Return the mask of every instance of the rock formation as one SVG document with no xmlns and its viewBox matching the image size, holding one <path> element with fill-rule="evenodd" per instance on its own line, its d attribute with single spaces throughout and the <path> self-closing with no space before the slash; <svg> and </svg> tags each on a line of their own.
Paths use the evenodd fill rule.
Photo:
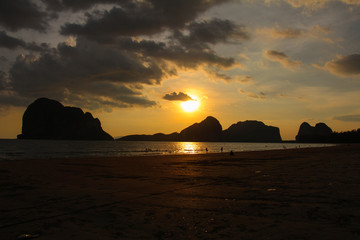
<svg viewBox="0 0 360 240">
<path fill-rule="evenodd" d="M 59 102 L 45 98 L 40 98 L 30 104 L 24 113 L 23 118 L 22 134 L 18 135 L 18 139 L 44 139 L 79 140 L 113 140 L 113 138 L 101 128 L 101 124 L 98 118 L 93 118 L 92 114 L 88 112 L 84 113 L 80 108 L 72 107 L 65 107 Z"/>
<path fill-rule="evenodd" d="M 158 134 L 150 135 L 143 135 L 145 134 L 139 135 L 130 135 L 122 137 L 116 140 L 127 141 L 181 141 L 179 135 L 179 133 L 175 132 L 171 134 L 156 133 Z"/>
<path fill-rule="evenodd" d="M 325 123 L 317 123 L 314 127 L 309 124 L 310 123 L 304 122 L 300 125 L 300 126 L 296 140 L 298 142 L 329 142 L 331 138 L 333 133 L 332 129 L 328 127 Z"/>
<path fill-rule="evenodd" d="M 228 129 L 224 130 L 223 135 L 223 140 L 230 142 L 281 142 L 282 140 L 280 134 L 279 128 L 265 125 L 263 122 L 255 121 L 249 121 L 239 122 L 230 126 Z"/>
<path fill-rule="evenodd" d="M 179 133 L 175 132 L 171 134 L 167 134 L 159 133 L 152 135 L 131 135 L 123 137 L 117 140 L 132 141 L 200 141 L 204 142 L 215 141 L 221 141 L 222 131 L 222 127 L 217 119 L 210 116 L 206 118 L 206 119 L 199 123 L 196 123 L 186 128 Z"/>
<path fill-rule="evenodd" d="M 180 132 L 180 139 L 183 141 L 197 141 L 202 142 L 213 141 L 211 142 L 217 141 L 221 141 L 222 139 L 222 127 L 218 120 L 215 118 L 210 116 L 206 118 L 206 119 L 199 123 L 196 123 L 186 128 Z"/>
<path fill-rule="evenodd" d="M 165 134 L 160 133 L 152 135 L 131 135 L 123 137 L 117 140 L 132 141 L 193 141 L 212 142 L 219 141 L 242 142 L 281 142 L 281 138 L 279 130 L 277 127 L 267 126 L 264 123 L 256 121 L 252 121 L 238 122 L 237 124 L 233 124 L 229 129 L 222 131 L 222 126 L 216 118 L 209 116 L 200 123 L 196 123 L 186 128 L 179 133 Z"/>
</svg>

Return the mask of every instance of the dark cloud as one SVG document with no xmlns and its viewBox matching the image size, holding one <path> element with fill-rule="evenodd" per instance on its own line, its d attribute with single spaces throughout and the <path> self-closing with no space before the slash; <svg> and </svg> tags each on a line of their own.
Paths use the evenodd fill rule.
<svg viewBox="0 0 360 240">
<path fill-rule="evenodd" d="M 232 21 L 216 19 L 206 21 L 189 23 L 201 12 L 216 4 L 223 2 L 225 0 L 217 0 L 179 1 L 150 0 L 148 1 L 127 1 L 118 3 L 121 7 L 117 6 L 108 11 L 101 12 L 96 11 L 91 14 L 87 14 L 87 20 L 85 24 L 67 24 L 61 27 L 61 33 L 65 35 L 75 35 L 96 41 L 102 44 L 112 45 L 122 51 L 140 53 L 144 58 L 150 57 L 159 61 L 173 61 L 178 67 L 191 68 L 195 68 L 203 64 L 216 65 L 220 67 L 229 67 L 235 64 L 235 60 L 232 58 L 218 56 L 211 48 L 208 44 L 213 44 L 237 38 L 246 39 L 247 35 L 242 27 L 235 25 Z M 169 37 L 169 42 L 157 42 L 150 40 L 146 40 L 136 41 L 131 37 L 141 35 L 149 35 L 162 32 L 167 29 L 182 29 L 180 30 L 174 30 L 174 34 Z M 191 35 L 184 35 L 181 31 L 188 31 Z"/>
<path fill-rule="evenodd" d="M 326 69 L 332 73 L 341 76 L 351 76 L 360 74 L 360 54 L 351 54 L 353 55 L 344 56 L 340 56 L 336 59 L 328 62 L 325 65 L 325 69 Z"/>
<path fill-rule="evenodd" d="M 285 68 L 292 69 L 301 65 L 303 64 L 299 61 L 292 60 L 292 59 L 283 52 L 278 51 L 274 50 L 266 50 L 264 54 L 266 58 L 267 58 L 272 61 L 276 61 L 282 64 Z"/>
<path fill-rule="evenodd" d="M 10 36 L 4 31 L 0 31 L 0 47 L 7 48 L 13 50 L 17 48 L 21 48 L 32 51 L 42 51 L 46 50 L 50 48 L 48 44 L 44 43 L 43 43 L 40 45 L 37 44 L 33 42 L 31 43 L 27 43 L 21 39 Z"/>
<path fill-rule="evenodd" d="M 179 31 L 175 31 L 174 38 L 181 42 L 184 45 L 189 46 L 193 45 L 196 47 L 200 46 L 205 43 L 215 44 L 221 42 L 226 42 L 230 39 L 242 40 L 250 38 L 243 26 L 239 26 L 228 20 L 224 20 L 215 18 L 215 19 L 200 21 L 202 22 L 193 22 L 188 25 L 186 29 L 189 33 L 185 35 Z"/>
<path fill-rule="evenodd" d="M 0 31 L 0 47 L 11 49 L 15 49 L 19 47 L 25 47 L 26 43 L 22 40 L 14 37 L 9 36 L 5 31 Z"/>
<path fill-rule="evenodd" d="M 325 0 L 305 0 L 301 1 L 297 0 L 286 0 L 283 2 L 286 2 L 295 8 L 304 8 L 305 12 L 307 11 L 311 12 L 312 11 L 318 10 L 324 8 L 325 6 L 333 1 Z M 353 5 L 354 6 L 360 6 L 360 2 L 357 0 L 339 0 L 338 2 L 349 5 L 349 6 Z M 276 0 L 267 0 L 268 3 L 278 1 Z"/>
<path fill-rule="evenodd" d="M 45 43 L 41 43 L 40 45 L 34 42 L 30 42 L 32 43 L 26 43 L 26 44 L 23 48 L 30 51 L 42 52 L 47 51 L 51 51 L 50 46 L 49 44 Z"/>
<path fill-rule="evenodd" d="M 48 9 L 48 10 L 57 11 L 62 11 L 70 9 L 71 10 L 75 12 L 76 11 L 85 10 L 90 8 L 97 4 L 116 3 L 120 1 L 116 0 L 83 0 L 79 1 L 69 0 L 42 0 L 43 4 L 44 2 Z M 127 2 L 131 2 L 131 0 L 125 1 L 127 0 L 122 0 L 121 3 Z"/>
<path fill-rule="evenodd" d="M 158 42 L 151 40 L 145 40 L 137 41 L 130 38 L 118 38 L 117 40 L 104 38 L 100 38 L 97 40 L 103 43 L 112 44 L 114 48 L 127 52 L 133 52 L 146 58 L 150 57 L 159 61 L 164 60 L 174 62 L 178 67 L 191 68 L 195 68 L 203 64 L 212 65 L 224 68 L 232 67 L 236 63 L 234 58 L 228 57 L 223 57 L 218 55 L 205 43 L 198 47 L 194 47 L 193 45 L 187 45 L 185 46 L 178 42 L 172 42 L 168 43 L 162 42 Z"/>
<path fill-rule="evenodd" d="M 360 122 L 360 114 L 357 114 L 353 115 L 346 115 L 334 117 L 334 120 L 337 120 L 347 122 Z"/>
<path fill-rule="evenodd" d="M 46 44 L 29 43 L 17 38 L 10 36 L 5 32 L 0 32 L 0 46 L 11 49 L 22 48 L 30 52 L 19 56 L 8 71 L 8 89 L 13 95 L 32 100 L 39 97 L 50 97 L 90 109 L 99 108 L 110 109 L 114 107 L 132 107 L 136 106 L 149 107 L 157 104 L 142 94 L 144 85 L 157 85 L 170 76 L 176 75 L 179 70 L 203 68 L 206 72 L 217 68 L 217 72 L 236 65 L 235 58 L 220 56 L 212 49 L 214 44 L 228 42 L 237 43 L 248 38 L 245 28 L 228 20 L 214 19 L 195 21 L 199 14 L 216 5 L 229 0 L 176 0 L 172 1 L 164 0 L 128 0 L 118 1 L 107 0 L 103 1 L 87 0 L 80 1 L 58 0 L 42 0 L 43 8 L 48 10 L 48 16 L 44 15 L 41 19 L 48 17 L 54 12 L 69 10 L 76 11 L 90 9 L 96 5 L 107 3 L 113 3 L 113 7 L 109 10 L 101 11 L 97 10 L 86 14 L 86 20 L 84 24 L 68 23 L 61 27 L 61 34 L 66 35 L 71 35 L 71 40 L 59 44 L 55 49 Z M 163 96 L 169 98 L 192 99 L 183 92 L 170 94 Z M 163 34 L 162 40 L 151 40 L 152 34 Z M 43 28 L 33 29 L 44 30 L 47 24 L 42 24 Z"/>
<path fill-rule="evenodd" d="M 164 79 L 177 73 L 176 68 L 196 68 L 201 65 L 212 65 L 218 68 L 225 68 L 236 64 L 234 59 L 219 56 L 204 44 L 204 48 L 193 49 L 183 46 L 178 43 L 157 42 L 150 40 L 137 41 L 130 38 L 104 39 L 98 42 L 90 41 L 83 37 L 78 37 L 75 47 L 62 43 L 55 49 L 47 49 L 40 52 L 40 56 L 30 54 L 19 56 L 10 70 L 11 83 L 14 91 L 20 95 L 30 98 L 35 98 L 41 96 L 55 96 L 59 99 L 73 99 L 74 103 L 80 99 L 95 99 L 92 101 L 88 100 L 81 105 L 94 108 L 99 105 L 95 104 L 96 99 L 105 99 L 109 106 L 125 107 L 140 106 L 150 107 L 157 104 L 141 95 L 141 86 L 145 84 L 150 85 L 158 84 Z M 167 64 L 169 61 L 176 65 Z M 89 101 L 94 103 L 87 105 Z"/>
<path fill-rule="evenodd" d="M 150 106 L 155 105 L 155 102 L 148 100 L 140 94 L 138 84 L 147 84 L 151 85 L 160 83 L 163 76 L 163 72 L 157 64 L 151 61 L 145 62 L 137 58 L 136 54 L 128 54 L 115 51 L 111 48 L 79 38 L 76 47 L 67 46 L 66 44 L 59 44 L 58 48 L 51 51 L 42 52 L 40 56 L 28 55 L 20 55 L 10 70 L 10 77 L 13 90 L 20 95 L 29 98 L 36 98 L 40 96 L 55 96 L 59 99 L 70 98 L 75 98 L 75 96 L 86 96 L 89 98 L 102 98 L 112 102 L 119 107 L 140 105 L 145 106 Z"/>
<path fill-rule="evenodd" d="M 12 31 L 16 31 L 22 29 L 33 29 L 39 31 L 45 31 L 48 25 L 47 21 L 50 16 L 45 12 L 41 11 L 39 7 L 30 0 L 2 0 L 0 3 L 0 24 L 7 29 Z"/>
<path fill-rule="evenodd" d="M 8 76 L 5 72 L 1 71 L 0 72 L 0 91 L 5 90 L 7 89 L 8 81 Z"/>
<path fill-rule="evenodd" d="M 10 106 L 22 107 L 27 106 L 32 102 L 35 100 L 33 99 L 30 100 L 24 97 L 18 96 L 18 95 L 8 91 L 6 91 L 1 94 L 0 95 L 0 114 L 2 114 L 2 111 Z M 1 91 L 0 92 L 1 93 Z"/>
<path fill-rule="evenodd" d="M 178 93 L 174 92 L 173 93 L 167 94 L 163 97 L 163 99 L 171 101 L 184 101 L 193 100 L 190 96 L 185 93 L 181 92 Z"/>
<path fill-rule="evenodd" d="M 195 19 L 200 13 L 217 4 L 228 1 L 229 0 L 175 0 L 171 1 L 165 0 L 147 0 L 143 1 L 130 1 L 118 2 L 118 6 L 113 7 L 111 10 L 102 12 L 98 11 L 86 15 L 87 19 L 86 24 L 68 23 L 62 27 L 60 32 L 65 35 L 87 36 L 89 39 L 98 35 L 113 36 L 130 36 L 149 35 L 159 33 L 166 29 L 182 28 L 187 23 Z"/>
<path fill-rule="evenodd" d="M 3 62 L 4 63 L 8 61 L 8 59 L 4 56 L 0 56 L 0 62 Z"/>
<path fill-rule="evenodd" d="M 265 52 L 266 56 L 267 56 L 271 57 L 275 59 L 288 59 L 288 56 L 284 53 L 279 51 L 273 50 L 268 50 Z"/>
</svg>

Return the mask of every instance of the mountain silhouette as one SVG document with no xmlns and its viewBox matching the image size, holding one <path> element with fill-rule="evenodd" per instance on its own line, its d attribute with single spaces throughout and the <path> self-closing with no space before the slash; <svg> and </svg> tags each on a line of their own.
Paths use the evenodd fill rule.
<svg viewBox="0 0 360 240">
<path fill-rule="evenodd" d="M 190 141 L 213 142 L 219 141 L 234 142 L 281 142 L 281 138 L 279 130 L 277 127 L 268 126 L 261 122 L 257 121 L 252 121 L 238 122 L 237 124 L 233 124 L 229 129 L 223 131 L 220 122 L 215 118 L 209 115 L 206 119 L 199 123 L 196 123 L 184 129 L 179 133 L 175 132 L 171 134 L 158 133 L 153 135 L 129 135 L 116 140 L 131 141 Z"/>
<path fill-rule="evenodd" d="M 360 129 L 350 131 L 340 132 L 333 132 L 331 128 L 324 123 L 317 123 L 313 128 L 308 122 L 304 122 L 300 125 L 296 140 L 297 142 L 310 143 L 360 143 Z"/>
<path fill-rule="evenodd" d="M 329 127 L 324 123 L 317 123 L 314 127 L 309 124 L 310 123 L 304 122 L 300 125 L 299 130 L 295 140 L 298 142 L 329 142 L 333 133 L 332 129 Z"/>
<path fill-rule="evenodd" d="M 208 116 L 206 119 L 199 123 L 196 123 L 184 129 L 180 132 L 180 139 L 183 141 L 198 141 L 202 142 L 211 141 L 220 141 L 222 136 L 222 127 L 218 120 L 212 116 Z"/>
<path fill-rule="evenodd" d="M 71 140 L 113 140 L 113 137 L 111 136 L 102 129 L 99 119 L 93 117 L 91 113 L 88 112 L 84 113 L 82 109 L 74 107 L 64 107 L 60 102 L 46 98 L 39 98 L 29 105 L 24 113 L 23 118 L 22 133 L 18 135 L 18 139 L 48 139 Z"/>
<path fill-rule="evenodd" d="M 232 125 L 227 129 L 223 133 L 223 140 L 230 142 L 281 142 L 282 140 L 280 134 L 279 128 L 265 125 L 263 122 L 251 120 L 246 121 L 237 123 Z"/>
</svg>

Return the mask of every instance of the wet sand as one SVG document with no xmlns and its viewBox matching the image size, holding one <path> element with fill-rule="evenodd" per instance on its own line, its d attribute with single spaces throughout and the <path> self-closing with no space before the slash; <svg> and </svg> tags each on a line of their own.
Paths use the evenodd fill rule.
<svg viewBox="0 0 360 240">
<path fill-rule="evenodd" d="M 360 239 L 360 145 L 343 145 L 334 147 L 306 149 L 295 149 L 255 152 L 236 153 L 231 157 L 229 153 L 215 154 L 107 158 L 54 159 L 5 161 L 0 162 L 0 239 L 15 239 L 22 234 L 36 234 L 39 240 L 89 239 L 277 239 Z"/>
</svg>

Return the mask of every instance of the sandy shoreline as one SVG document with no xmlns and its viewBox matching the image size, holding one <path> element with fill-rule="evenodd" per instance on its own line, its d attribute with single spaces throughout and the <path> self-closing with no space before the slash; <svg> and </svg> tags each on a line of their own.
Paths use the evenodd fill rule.
<svg viewBox="0 0 360 240">
<path fill-rule="evenodd" d="M 27 233 L 39 235 L 37 239 L 213 239 L 360 239 L 360 145 L 344 145 L 335 147 L 263 151 L 259 152 L 240 152 L 231 157 L 228 153 L 218 154 L 148 156 L 137 157 L 22 160 L 0 162 L 0 239 L 16 239 L 19 235 Z"/>
</svg>

